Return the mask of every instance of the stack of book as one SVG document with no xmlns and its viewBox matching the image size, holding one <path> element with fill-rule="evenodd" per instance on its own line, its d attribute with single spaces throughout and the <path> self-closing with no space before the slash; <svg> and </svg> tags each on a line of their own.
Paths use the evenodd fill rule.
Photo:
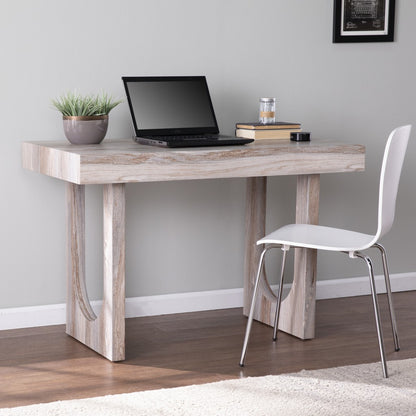
<svg viewBox="0 0 416 416">
<path fill-rule="evenodd" d="M 235 135 L 239 137 L 255 139 L 290 139 L 290 134 L 293 132 L 301 132 L 301 127 L 300 123 L 285 122 L 281 122 L 277 122 L 268 124 L 254 123 L 237 123 L 236 128 Z"/>
</svg>

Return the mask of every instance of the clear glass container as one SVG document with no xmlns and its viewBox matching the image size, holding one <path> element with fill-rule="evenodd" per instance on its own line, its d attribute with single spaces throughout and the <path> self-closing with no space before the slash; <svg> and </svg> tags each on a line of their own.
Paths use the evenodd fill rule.
<svg viewBox="0 0 416 416">
<path fill-rule="evenodd" d="M 260 98 L 259 118 L 259 122 L 263 124 L 275 123 L 276 119 L 276 102 L 275 98 Z"/>
</svg>

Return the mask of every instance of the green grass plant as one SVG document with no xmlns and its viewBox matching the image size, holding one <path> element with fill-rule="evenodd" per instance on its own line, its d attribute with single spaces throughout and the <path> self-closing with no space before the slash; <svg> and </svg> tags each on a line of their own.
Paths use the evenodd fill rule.
<svg viewBox="0 0 416 416">
<path fill-rule="evenodd" d="M 53 100 L 52 101 L 53 106 L 65 116 L 93 116 L 106 115 L 115 107 L 123 101 L 120 100 L 113 100 L 112 97 L 105 93 L 94 95 L 82 95 L 76 92 L 68 92 Z"/>
</svg>

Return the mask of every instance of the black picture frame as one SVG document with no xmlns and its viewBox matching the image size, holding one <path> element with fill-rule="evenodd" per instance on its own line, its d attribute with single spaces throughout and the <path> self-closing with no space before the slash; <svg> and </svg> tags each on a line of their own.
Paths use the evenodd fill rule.
<svg viewBox="0 0 416 416">
<path fill-rule="evenodd" d="M 366 42 L 394 42 L 395 0 L 334 0 L 333 35 L 333 43 Z"/>
</svg>

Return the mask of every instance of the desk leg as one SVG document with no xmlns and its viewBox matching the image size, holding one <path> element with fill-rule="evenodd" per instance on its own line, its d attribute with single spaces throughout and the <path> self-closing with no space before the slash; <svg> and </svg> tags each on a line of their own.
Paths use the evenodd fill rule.
<svg viewBox="0 0 416 416">
<path fill-rule="evenodd" d="M 263 237 L 265 233 L 266 200 L 267 188 L 267 177 L 255 177 L 253 178 L 247 178 L 246 193 L 246 214 L 245 247 L 244 284 L 244 304 L 243 313 L 248 316 L 252 297 L 259 259 L 263 247 L 256 245 L 256 241 Z M 258 298 L 254 315 L 254 319 L 269 325 L 273 325 L 276 298 L 273 294 L 265 278 L 265 271 L 259 283 Z"/>
<path fill-rule="evenodd" d="M 294 266 L 294 275 L 292 287 L 288 295 L 282 302 L 279 320 L 279 329 L 303 339 L 310 339 L 315 337 L 315 317 L 316 283 L 317 251 L 310 249 L 295 249 Z M 316 174 L 314 175 L 298 175 L 297 182 L 296 223 L 318 224 L 319 207 L 320 175 Z"/>
<path fill-rule="evenodd" d="M 316 261 L 316 251 L 308 249 L 295 249 L 295 258 L 294 282 L 289 294 L 282 302 L 279 323 L 279 329 L 302 339 L 314 338 L 315 322 Z M 256 245 L 256 241 L 265 235 L 265 221 L 267 177 L 247 178 L 246 203 L 246 236 L 245 259 L 244 294 L 244 314 L 248 315 L 261 248 Z M 319 198 L 319 191 L 320 175 L 299 175 L 297 181 L 296 222 L 318 224 Z M 276 299 L 265 279 L 265 272 L 260 282 L 258 297 L 254 318 L 268 325 L 273 325 Z"/>
<path fill-rule="evenodd" d="M 66 332 L 95 351 L 112 361 L 120 361 L 125 359 L 125 184 L 112 184 L 104 185 L 103 194 L 103 207 L 104 251 L 103 302 L 100 313 L 96 316 L 90 304 L 87 294 L 85 276 L 85 186 L 67 183 L 67 260 L 68 268 L 67 305 L 67 321 Z"/>
</svg>

